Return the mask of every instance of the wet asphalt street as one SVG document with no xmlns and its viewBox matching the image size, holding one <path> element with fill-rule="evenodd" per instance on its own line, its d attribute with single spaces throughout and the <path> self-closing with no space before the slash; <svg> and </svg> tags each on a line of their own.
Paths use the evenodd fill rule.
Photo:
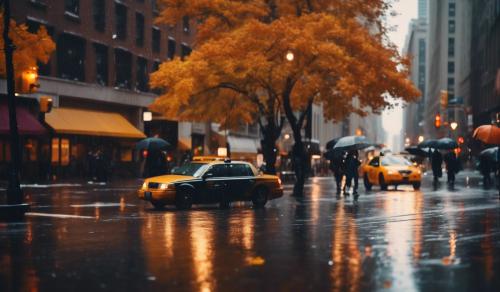
<svg viewBox="0 0 500 292">
<path fill-rule="evenodd" d="M 172 208 L 157 212 L 148 204 L 137 199 L 134 192 L 140 181 L 130 181 L 104 185 L 72 184 L 48 186 L 26 186 L 25 193 L 33 208 L 24 223 L 0 224 L 0 291 L 274 291 L 500 291 L 500 204 L 496 190 L 484 191 L 461 174 L 456 191 L 449 191 L 443 186 L 437 190 L 430 188 L 427 177 L 421 192 L 407 188 L 382 192 L 376 188 L 365 195 L 363 188 L 358 203 L 354 204 L 351 198 L 335 198 L 332 178 L 313 178 L 307 184 L 304 199 L 298 200 L 290 196 L 291 186 L 285 186 L 285 197 L 268 203 L 264 209 L 253 209 L 250 203 L 236 203 L 228 210 L 221 210 L 214 206 L 195 206 L 191 211 L 177 211 Z M 0 190 L 2 197 L 6 190 Z"/>
</svg>

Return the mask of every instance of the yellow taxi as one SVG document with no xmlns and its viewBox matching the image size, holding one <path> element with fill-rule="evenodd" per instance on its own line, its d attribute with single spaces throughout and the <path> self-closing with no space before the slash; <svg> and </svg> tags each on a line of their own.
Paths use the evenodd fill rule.
<svg viewBox="0 0 500 292">
<path fill-rule="evenodd" d="M 422 173 L 419 167 L 413 165 L 413 164 L 403 157 L 394 155 L 387 155 L 385 156 L 376 156 L 374 157 L 361 167 L 361 174 L 366 190 L 371 190 L 373 185 L 379 185 L 382 190 L 387 190 L 389 185 L 393 185 L 397 187 L 399 185 L 412 185 L 415 190 L 419 190 L 421 185 Z"/>
<path fill-rule="evenodd" d="M 260 174 L 252 164 L 246 162 L 225 160 L 210 158 L 199 158 L 195 159 L 173 170 L 172 174 L 148 178 L 144 182 L 142 186 L 138 191 L 138 198 L 150 202 L 155 208 L 160 209 L 167 205 L 174 205 L 179 209 L 190 209 L 192 204 L 219 203 L 222 208 L 228 208 L 233 201 L 251 201 L 255 207 L 262 207 L 270 200 L 283 196 L 283 188 L 280 180 L 277 176 Z"/>
</svg>

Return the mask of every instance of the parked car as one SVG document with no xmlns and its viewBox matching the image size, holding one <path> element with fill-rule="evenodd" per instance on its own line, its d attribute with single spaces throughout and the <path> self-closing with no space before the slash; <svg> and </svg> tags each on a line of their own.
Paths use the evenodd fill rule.
<svg viewBox="0 0 500 292">
<path fill-rule="evenodd" d="M 162 208 L 166 205 L 174 205 L 179 209 L 190 209 L 192 204 L 219 203 L 221 207 L 227 208 L 234 201 L 252 201 L 254 206 L 263 207 L 267 201 L 281 197 L 284 193 L 281 181 L 277 176 L 261 174 L 252 164 L 246 162 L 215 159 L 196 159 L 177 168 L 169 175 L 147 178 L 138 192 L 138 197 L 149 202 L 156 208 Z"/>
<path fill-rule="evenodd" d="M 409 161 L 403 157 L 394 155 L 389 155 L 385 156 L 376 156 L 367 163 L 362 165 L 361 170 L 361 174 L 366 189 L 370 191 L 373 185 L 379 185 L 382 190 L 387 190 L 389 185 L 412 185 L 415 190 L 419 190 L 421 185 L 422 176 L 422 172 L 419 167 L 415 166 Z"/>
</svg>

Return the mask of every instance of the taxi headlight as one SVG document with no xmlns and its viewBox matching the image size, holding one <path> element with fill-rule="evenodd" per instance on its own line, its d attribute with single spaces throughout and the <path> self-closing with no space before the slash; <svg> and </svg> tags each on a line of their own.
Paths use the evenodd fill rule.
<svg viewBox="0 0 500 292">
<path fill-rule="evenodd" d="M 147 188 L 147 182 L 144 182 L 142 185 L 142 190 L 148 189 Z"/>
<path fill-rule="evenodd" d="M 170 185 L 167 183 L 162 183 L 161 185 L 160 183 L 159 189 L 164 190 L 168 189 Z"/>
<path fill-rule="evenodd" d="M 417 171 L 417 174 L 421 175 L 422 173 L 422 172 L 419 168 Z"/>
<path fill-rule="evenodd" d="M 389 170 L 388 173 L 388 175 L 392 175 L 396 173 L 395 172 L 391 170 Z"/>
<path fill-rule="evenodd" d="M 278 176 L 278 185 L 281 186 L 282 184 L 282 182 L 280 178 Z"/>
</svg>

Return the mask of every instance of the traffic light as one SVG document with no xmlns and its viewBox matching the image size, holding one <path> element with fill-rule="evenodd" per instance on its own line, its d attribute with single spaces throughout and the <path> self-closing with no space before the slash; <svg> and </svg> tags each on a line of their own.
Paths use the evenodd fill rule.
<svg viewBox="0 0 500 292">
<path fill-rule="evenodd" d="M 435 122 L 434 124 L 436 128 L 440 128 L 441 126 L 441 117 L 439 113 L 437 113 L 435 117 Z"/>
<path fill-rule="evenodd" d="M 39 102 L 40 108 L 40 112 L 42 113 L 46 113 L 50 112 L 52 108 L 53 102 L 52 98 L 49 96 L 41 96 Z"/>
<path fill-rule="evenodd" d="M 440 103 L 443 108 L 446 108 L 448 105 L 448 91 L 444 90 L 442 90 L 440 94 Z"/>
<path fill-rule="evenodd" d="M 463 144 L 465 142 L 464 137 L 460 136 L 460 138 L 459 136 L 457 140 L 458 144 Z"/>
<path fill-rule="evenodd" d="M 34 93 L 38 87 L 41 87 L 38 83 L 38 75 L 36 66 L 26 70 L 22 72 L 20 77 L 16 79 L 15 90 L 16 88 L 16 93 L 27 94 Z"/>
</svg>

